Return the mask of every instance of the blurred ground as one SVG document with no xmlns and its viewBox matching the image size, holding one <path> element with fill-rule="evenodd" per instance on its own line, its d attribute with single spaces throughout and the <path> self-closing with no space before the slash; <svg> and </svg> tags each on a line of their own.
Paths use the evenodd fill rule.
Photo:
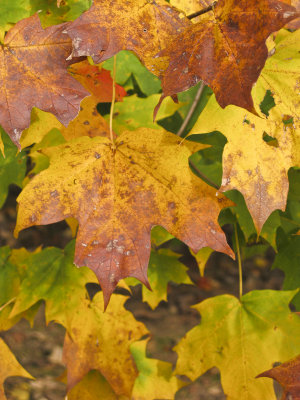
<svg viewBox="0 0 300 400">
<path fill-rule="evenodd" d="M 189 307 L 207 298 L 225 293 L 237 295 L 238 291 L 238 268 L 235 262 L 227 256 L 219 253 L 213 253 L 206 268 L 205 278 L 200 278 L 198 268 L 193 258 L 186 253 L 181 260 L 189 267 L 189 273 L 196 286 L 169 284 L 168 303 L 163 302 L 154 310 L 141 301 L 141 286 L 135 288 L 131 299 L 126 303 L 126 307 L 134 314 L 136 319 L 143 322 L 153 335 L 148 347 L 148 355 L 169 362 L 176 363 L 176 355 L 172 349 L 184 334 L 201 321 L 197 311 Z M 63 400 L 65 396 L 65 386 L 56 379 L 65 371 L 61 360 L 64 335 L 64 328 L 51 322 L 46 328 L 43 313 L 43 305 L 40 310 L 37 315 L 32 329 L 26 321 L 21 321 L 9 331 L 0 333 L 21 364 L 37 379 L 33 381 L 21 378 L 9 378 L 6 382 L 5 387 L 8 400 Z M 13 247 L 25 247 L 33 249 L 41 245 L 64 247 L 71 237 L 70 231 L 65 223 L 59 223 L 47 227 L 31 228 L 21 233 L 17 241 L 12 234 L 15 225 L 17 189 L 13 188 L 5 205 L 0 212 L 0 246 L 7 245 Z M 243 262 L 244 286 L 244 293 L 254 289 L 280 289 L 283 278 L 282 272 L 278 270 L 270 270 L 274 255 L 271 250 L 264 256 L 254 257 Z M 221 387 L 218 370 L 214 368 L 205 374 L 192 384 L 180 390 L 176 396 L 176 400 L 226 400 Z M 90 290 L 95 291 L 95 284 Z"/>
</svg>

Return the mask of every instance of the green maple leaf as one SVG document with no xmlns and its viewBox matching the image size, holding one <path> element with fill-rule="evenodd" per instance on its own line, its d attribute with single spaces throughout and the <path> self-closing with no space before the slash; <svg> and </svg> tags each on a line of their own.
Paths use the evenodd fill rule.
<svg viewBox="0 0 300 400">
<path fill-rule="evenodd" d="M 74 248 L 74 240 L 66 246 L 64 251 L 57 248 L 48 248 L 30 256 L 22 262 L 27 268 L 27 272 L 21 285 L 20 290 L 10 317 L 13 317 L 26 310 L 40 300 L 45 300 L 46 304 L 46 309 L 45 313 L 47 322 L 54 320 L 60 323 L 68 329 L 73 312 L 87 296 L 85 284 L 89 282 L 98 282 L 92 272 L 86 268 L 77 269 L 73 264 Z"/>
<path fill-rule="evenodd" d="M 116 56 L 116 82 L 122 86 L 127 90 L 134 89 L 134 84 L 131 77 L 133 77 L 142 92 L 147 96 L 158 93 L 161 89 L 161 84 L 159 79 L 145 68 L 134 54 L 129 51 L 124 50 L 119 52 Z M 113 71 L 113 57 L 103 63 L 103 68 L 108 70 Z"/>
<path fill-rule="evenodd" d="M 115 104 L 114 110 L 115 118 L 114 116 L 113 127 L 115 132 L 119 134 L 124 131 L 129 130 L 135 130 L 141 127 L 155 129 L 164 129 L 153 121 L 153 110 L 158 103 L 161 95 L 155 94 L 149 96 L 146 98 L 141 98 L 136 95 L 125 97 L 123 101 Z M 170 97 L 163 102 L 156 117 L 156 122 L 172 115 L 182 106 L 182 103 L 176 104 Z M 109 121 L 109 117 L 107 117 L 107 121 Z"/>
<path fill-rule="evenodd" d="M 0 133 L 3 141 L 4 147 L 4 154 L 0 154 L 0 207 L 2 207 L 7 197 L 9 185 L 15 184 L 21 187 L 24 178 L 26 173 L 26 161 L 27 157 L 25 152 L 18 153 L 17 147 L 14 145 L 4 131 L 0 127 Z"/>
<path fill-rule="evenodd" d="M 148 278 L 152 291 L 148 289 L 143 285 L 142 291 L 143 301 L 146 301 L 150 305 L 152 309 L 156 308 L 159 303 L 163 300 L 167 301 L 167 288 L 170 281 L 180 284 L 184 283 L 187 284 L 193 284 L 187 273 L 187 268 L 182 263 L 178 261 L 178 255 L 168 249 L 162 249 L 158 251 L 151 251 L 150 259 L 148 269 Z M 141 283 L 134 278 L 127 278 L 126 281 L 128 285 L 135 285 Z"/>
<path fill-rule="evenodd" d="M 150 400 L 157 399 L 164 400 L 173 399 L 176 393 L 184 384 L 176 378 L 172 370 L 172 364 L 170 363 L 146 357 L 146 350 L 147 340 L 133 343 L 130 348 L 134 359 L 138 369 L 139 373 L 134 385 L 131 400 Z"/>
<path fill-rule="evenodd" d="M 278 268 L 285 272 L 285 278 L 284 282 L 283 289 L 287 290 L 296 289 L 300 287 L 300 236 L 296 236 L 290 238 L 286 246 L 280 248 L 278 254 L 277 254 L 272 268 Z M 293 303 L 296 307 L 299 312 L 300 310 L 300 294 L 298 293 L 293 300 Z"/>
<path fill-rule="evenodd" d="M 1 11 L 0 16 L 0 40 L 2 41 L 4 38 L 5 32 L 9 30 L 12 25 L 22 19 L 30 16 L 29 8 L 30 0 L 9 0 L 11 1 L 4 0 L 0 0 L 0 7 Z"/>
<path fill-rule="evenodd" d="M 272 382 L 267 379 L 256 380 L 255 377 L 264 370 L 271 368 L 274 362 L 283 362 L 299 353 L 300 345 L 300 319 L 298 315 L 290 312 L 288 305 L 298 291 L 285 291 L 281 292 L 268 290 L 250 292 L 243 296 L 240 300 L 230 295 L 223 295 L 208 299 L 195 306 L 201 315 L 201 323 L 190 331 L 175 348 L 178 354 L 176 373 L 182 375 L 187 375 L 190 379 L 194 380 L 211 368 L 215 366 L 220 369 L 222 386 L 228 400 L 276 400 Z"/>
</svg>

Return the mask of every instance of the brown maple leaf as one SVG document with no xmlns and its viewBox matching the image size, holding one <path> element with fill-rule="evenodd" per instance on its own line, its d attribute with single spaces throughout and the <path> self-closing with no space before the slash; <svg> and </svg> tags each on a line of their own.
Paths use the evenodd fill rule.
<svg viewBox="0 0 300 400">
<path fill-rule="evenodd" d="M 210 20 L 193 24 L 169 43 L 168 47 L 158 54 L 169 58 L 169 64 L 161 77 L 164 96 L 170 95 L 186 90 L 201 80 L 208 84 L 213 90 L 219 103 L 223 107 L 232 104 L 254 111 L 251 93 L 252 86 L 256 82 L 268 56 L 268 52 L 265 42 L 270 33 L 276 31 L 299 15 L 294 7 L 275 0 L 219 0 L 217 4 L 212 10 Z"/>
<path fill-rule="evenodd" d="M 216 250 L 232 255 L 232 251 L 227 244 L 224 234 L 217 222 L 220 209 L 232 204 L 226 198 L 193 174 L 189 167 L 188 160 L 191 154 L 206 146 L 187 141 L 183 142 L 175 135 L 162 131 L 142 128 L 136 131 L 123 132 L 116 140 L 116 148 L 108 138 L 100 137 L 90 138 L 86 136 L 74 140 L 58 147 L 50 154 L 50 167 L 35 177 L 23 190 L 18 199 L 19 209 L 16 233 L 29 226 L 53 223 L 69 217 L 75 217 L 79 223 L 74 262 L 79 266 L 85 265 L 91 268 L 96 274 L 102 287 L 106 305 L 119 280 L 132 275 L 147 285 L 147 271 L 151 248 L 150 237 L 152 226 L 161 225 L 173 235 L 186 243 L 196 252 L 201 248 L 208 246 Z"/>
<path fill-rule="evenodd" d="M 67 68 L 69 64 L 66 60 L 72 46 L 69 37 L 61 32 L 66 29 L 67 24 L 58 25 L 43 29 L 38 16 L 34 15 L 17 23 L 8 33 L 5 38 L 4 44 L 0 46 L 0 77 L 2 93 L 0 101 L 0 123 L 15 144 L 20 147 L 19 141 L 22 131 L 30 125 L 30 119 L 31 111 L 34 106 L 54 114 L 60 122 L 66 125 L 78 114 L 81 100 L 89 94 L 82 86 L 67 73 Z"/>
<path fill-rule="evenodd" d="M 95 0 L 93 6 L 67 27 L 65 32 L 72 38 L 73 44 L 73 51 L 70 57 L 87 56 L 93 56 L 94 61 L 98 63 L 111 57 L 121 50 L 131 50 L 135 52 L 140 59 L 153 73 L 157 73 L 161 67 L 161 60 L 157 60 L 153 58 L 158 52 L 164 48 L 172 36 L 176 35 L 192 23 L 180 13 L 176 8 L 171 6 L 165 0 L 158 0 L 149 2 L 148 0 L 130 0 L 126 1 L 122 0 Z"/>
<path fill-rule="evenodd" d="M 284 389 L 284 392 L 281 400 L 300 400 L 300 355 L 293 359 L 286 362 L 277 367 L 273 368 L 258 375 L 257 378 L 262 377 L 267 377 L 275 379 Z"/>
</svg>

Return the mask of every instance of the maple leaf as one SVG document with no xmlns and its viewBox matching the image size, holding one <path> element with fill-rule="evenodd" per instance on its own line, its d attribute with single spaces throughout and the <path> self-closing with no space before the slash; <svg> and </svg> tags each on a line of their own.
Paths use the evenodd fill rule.
<svg viewBox="0 0 300 400">
<path fill-rule="evenodd" d="M 2 138 L 5 146 L 4 149 L 3 154 L 4 155 L 0 154 L 0 207 L 2 207 L 7 197 L 10 184 L 15 184 L 22 188 L 22 182 L 25 176 L 26 172 L 26 164 L 27 158 L 24 152 L 17 154 L 17 149 L 8 137 L 0 127 L 0 135 Z"/>
<path fill-rule="evenodd" d="M 11 254 L 11 250 L 6 246 L 0 248 L 0 313 L 0 330 L 7 330 L 11 328 L 14 324 L 18 322 L 18 318 L 11 320 L 8 317 L 13 306 L 13 302 L 12 299 L 14 299 L 18 292 L 20 284 L 20 277 L 18 272 L 18 268 L 13 263 L 9 261 L 9 257 Z"/>
<path fill-rule="evenodd" d="M 175 377 L 173 372 L 171 363 L 166 362 L 146 357 L 146 348 L 148 340 L 131 343 L 130 349 L 136 363 L 139 373 L 134 385 L 131 400 L 151 400 L 155 399 L 166 400 L 175 398 L 175 393 L 185 384 Z"/>
<path fill-rule="evenodd" d="M 96 136 L 109 137 L 110 135 L 109 126 L 105 119 L 100 115 L 97 109 L 98 99 L 94 96 L 89 96 L 84 99 L 81 103 L 80 107 L 80 111 L 77 117 L 66 127 L 62 127 L 60 130 L 62 134 L 67 141 L 83 136 L 96 137 Z"/>
<path fill-rule="evenodd" d="M 252 93 L 257 113 L 263 115 L 260 109 L 260 105 L 264 98 L 267 91 L 270 91 L 274 99 L 276 106 L 269 111 L 268 119 L 271 119 L 278 124 L 280 124 L 284 116 L 289 116 L 293 117 L 293 123 L 297 125 L 298 129 L 300 125 L 300 105 L 299 98 L 300 76 L 300 55 L 299 50 L 300 30 L 291 33 L 286 30 L 281 30 L 276 36 L 275 42 L 276 46 L 273 51 L 274 54 L 268 58 L 257 82 L 253 88 Z M 295 146 L 295 150 L 299 150 L 299 144 Z M 300 163 L 300 155 L 299 160 Z"/>
<path fill-rule="evenodd" d="M 138 85 L 141 91 L 147 96 L 158 93 L 161 89 L 161 85 L 160 80 L 147 69 L 132 52 L 124 50 L 119 52 L 116 56 L 116 68 L 115 72 L 116 76 L 116 82 L 128 90 L 132 89 L 134 90 L 135 88 L 132 77 Z M 103 62 L 102 66 L 107 69 L 113 72 L 114 68 L 114 58 L 111 58 Z"/>
<path fill-rule="evenodd" d="M 83 379 L 68 392 L 68 400 L 99 400 L 99 397 L 106 400 L 117 400 L 121 398 L 115 394 L 115 393 L 109 384 L 105 379 L 99 372 L 94 370 L 89 372 Z M 128 398 L 121 397 L 125 400 Z"/>
<path fill-rule="evenodd" d="M 283 288 L 284 290 L 288 290 L 295 289 L 300 287 L 300 276 L 299 272 L 300 258 L 300 236 L 294 236 L 285 244 L 287 245 L 280 246 L 278 253 L 275 258 L 272 268 L 278 268 L 285 272 L 285 278 Z M 298 311 L 300 311 L 300 292 L 294 297 L 293 303 Z M 296 265 L 299 268 L 295 268 Z"/>
<path fill-rule="evenodd" d="M 104 377 L 117 395 L 124 395 L 130 397 L 135 379 L 137 376 L 137 371 L 130 352 L 130 344 L 139 339 L 148 332 L 142 323 L 136 321 L 131 313 L 124 308 L 124 302 L 128 299 L 120 295 L 113 295 L 111 299 L 110 304 L 105 313 L 103 313 L 103 300 L 100 292 L 94 296 L 93 301 L 86 300 L 81 302 L 73 315 L 72 325 L 70 333 L 66 335 L 63 353 L 63 360 L 68 369 L 68 388 L 71 389 L 91 370 L 98 370 Z"/>
<path fill-rule="evenodd" d="M 264 223 L 272 212 L 277 209 L 285 210 L 289 185 L 287 173 L 290 167 L 296 165 L 300 162 L 299 149 L 294 147 L 294 142 L 298 135 L 292 127 L 287 127 L 281 122 L 280 131 L 276 122 L 247 113 L 244 109 L 229 105 L 226 109 L 220 108 L 213 95 L 191 132 L 193 134 L 217 130 L 223 133 L 228 139 L 228 144 L 224 147 L 223 160 L 223 174 L 221 191 L 236 189 L 240 191 L 243 195 L 258 232 L 260 232 Z M 265 142 L 263 138 L 265 133 L 278 140 L 278 146 L 271 146 Z"/>
<path fill-rule="evenodd" d="M 253 85 L 257 80 L 267 58 L 268 52 L 265 42 L 270 33 L 278 30 L 298 15 L 294 8 L 279 1 L 269 0 L 219 0 L 211 13 L 211 20 L 194 24 L 176 36 L 158 56 L 169 58 L 169 65 L 161 75 L 162 80 L 163 96 L 171 95 L 185 90 L 202 80 L 212 88 L 219 104 L 223 107 L 232 104 L 242 107 L 250 111 L 254 111 L 253 102 L 251 96 L 251 90 Z"/>
<path fill-rule="evenodd" d="M 23 131 L 20 140 L 21 148 L 23 149 L 30 146 L 35 143 L 39 143 L 42 142 L 46 135 L 53 129 L 62 129 L 63 126 L 57 119 L 53 114 L 39 110 L 39 109 L 34 107 L 31 112 L 31 122 L 29 127 Z"/>
<path fill-rule="evenodd" d="M 132 0 L 125 2 L 122 0 L 116 0 L 112 2 L 108 2 L 105 0 L 95 0 L 93 6 L 67 27 L 66 31 L 73 41 L 73 50 L 70 57 L 89 56 L 93 56 L 93 60 L 98 63 L 112 57 L 121 50 L 130 50 L 134 51 L 142 62 L 153 72 L 157 72 L 161 65 L 161 63 L 156 64 L 154 57 L 159 51 L 163 49 L 172 35 L 177 35 L 182 29 L 191 24 L 189 20 L 180 16 L 180 12 L 163 0 L 157 0 L 153 3 L 146 0 Z"/>
<path fill-rule="evenodd" d="M 151 252 L 148 269 L 148 275 L 149 283 L 152 289 L 152 292 L 143 285 L 142 292 L 143 301 L 146 301 L 152 309 L 155 309 L 162 300 L 167 301 L 167 293 L 168 283 L 171 281 L 180 284 L 193 284 L 187 273 L 187 269 L 178 259 L 178 255 L 170 250 L 168 249 L 159 249 L 161 250 Z M 134 286 L 140 283 L 133 278 L 129 278 L 125 280 L 127 284 Z"/>
<path fill-rule="evenodd" d="M 39 301 L 44 299 L 46 306 L 45 314 L 47 323 L 54 321 L 61 323 L 69 331 L 74 310 L 78 308 L 80 303 L 86 299 L 87 295 L 87 291 L 85 285 L 90 282 L 97 282 L 96 278 L 90 269 L 84 268 L 77 270 L 73 263 L 74 249 L 75 245 L 74 241 L 67 245 L 64 251 L 57 248 L 48 248 L 34 254 L 30 254 L 22 262 L 23 269 L 26 266 L 26 273 L 23 279 L 13 308 L 10 315 L 11 319 L 26 310 Z"/>
<path fill-rule="evenodd" d="M 68 68 L 68 72 L 77 80 L 93 95 L 97 98 L 98 102 L 112 102 L 113 85 L 113 81 L 109 71 L 99 67 L 99 66 L 89 64 L 87 60 L 82 61 L 82 62 L 74 64 Z M 127 94 L 124 88 L 119 85 L 115 85 L 116 93 L 116 101 L 122 101 L 123 97 Z"/>
<path fill-rule="evenodd" d="M 8 377 L 15 376 L 21 376 L 27 378 L 34 379 L 18 362 L 4 341 L 0 337 L 0 357 L 1 361 L 0 372 L 0 396 L 1 400 L 6 398 L 3 386 L 4 382 Z"/>
<path fill-rule="evenodd" d="M 257 378 L 262 377 L 267 377 L 272 378 L 279 382 L 284 389 L 284 392 L 281 400 L 300 400 L 300 355 L 293 359 L 286 362 L 277 367 L 273 368 L 258 375 Z"/>
<path fill-rule="evenodd" d="M 118 134 L 126 130 L 135 130 L 142 127 L 145 128 L 158 129 L 162 130 L 163 128 L 155 122 L 153 120 L 153 110 L 159 101 L 161 95 L 157 94 L 153 94 L 145 98 L 141 98 L 136 95 L 134 95 L 124 98 L 124 102 L 115 104 L 114 109 L 114 118 L 113 125 L 114 129 Z M 183 102 L 177 104 L 169 97 L 160 107 L 156 116 L 156 121 L 158 121 L 171 116 L 179 109 L 183 106 Z"/>
<path fill-rule="evenodd" d="M 61 32 L 66 28 L 66 24 L 42 29 L 38 16 L 34 15 L 17 23 L 8 33 L 5 37 L 4 45 L 0 47 L 0 57 L 1 61 L 0 74 L 3 95 L 0 101 L 0 123 L 16 145 L 20 147 L 19 141 L 22 131 L 29 126 L 31 110 L 33 106 L 54 114 L 60 122 L 66 125 L 78 114 L 80 102 L 89 93 L 68 74 L 66 69 L 68 65 L 66 59 L 71 47 L 71 41 Z"/>
<path fill-rule="evenodd" d="M 157 130 L 140 129 L 134 132 L 124 132 L 117 138 L 115 148 L 108 139 L 99 137 L 93 138 L 83 137 L 56 148 L 51 155 L 50 167 L 35 177 L 23 190 L 18 199 L 19 208 L 16 232 L 33 225 L 54 223 L 68 217 L 75 217 L 79 223 L 74 263 L 79 266 L 86 265 L 94 270 L 103 289 L 106 305 L 118 281 L 123 278 L 132 276 L 147 284 L 147 269 L 150 253 L 150 231 L 153 226 L 161 225 L 172 234 L 189 245 L 195 251 L 206 246 L 233 255 L 226 242 L 224 234 L 216 221 L 221 208 L 231 205 L 229 201 L 194 175 L 189 168 L 188 159 L 191 154 L 206 146 L 186 141 L 181 144 L 181 139 L 170 133 Z"/>
<path fill-rule="evenodd" d="M 1 15 L 0 16 L 0 40 L 3 41 L 5 34 L 5 32 L 9 30 L 13 24 L 17 22 L 22 19 L 30 16 L 29 8 L 29 4 L 30 0 L 14 0 L 8 1 L 4 0 L 0 0 Z"/>
<path fill-rule="evenodd" d="M 201 315 L 201 323 L 188 332 L 175 348 L 178 355 L 176 374 L 187 375 L 190 379 L 194 380 L 214 366 L 218 367 L 221 373 L 221 383 L 228 400 L 255 400 L 259 399 L 270 400 L 276 399 L 271 381 L 258 380 L 254 379 L 260 371 L 271 367 L 274 362 L 283 361 L 296 355 L 299 351 L 300 339 L 300 317 L 290 311 L 288 305 L 297 291 L 283 292 L 265 290 L 249 292 L 240 299 L 230 295 L 223 295 L 208 299 L 195 306 Z"/>
</svg>

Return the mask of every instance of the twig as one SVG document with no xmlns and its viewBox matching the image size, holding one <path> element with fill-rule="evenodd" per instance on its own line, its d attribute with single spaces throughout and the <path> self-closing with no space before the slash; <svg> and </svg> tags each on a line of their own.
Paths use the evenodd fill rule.
<svg viewBox="0 0 300 400">
<path fill-rule="evenodd" d="M 240 250 L 239 242 L 238 238 L 237 227 L 237 223 L 234 224 L 235 238 L 237 253 L 238 260 L 239 276 L 239 296 L 240 300 L 243 294 L 243 283 L 242 270 L 242 266 Z"/>
<path fill-rule="evenodd" d="M 111 106 L 110 111 L 110 122 L 109 126 L 110 130 L 110 138 L 113 144 L 114 140 L 113 131 L 112 127 L 113 119 L 114 108 L 116 96 L 116 56 L 114 56 L 113 71 L 113 89 Z"/>
<path fill-rule="evenodd" d="M 217 3 L 217 1 L 214 1 L 211 5 L 199 11 L 194 13 L 187 16 L 188 19 L 192 19 L 204 14 L 208 12 L 213 10 L 213 9 Z"/>
<path fill-rule="evenodd" d="M 195 170 L 200 177 L 213 187 L 218 190 L 219 190 L 219 187 L 206 176 L 203 174 L 191 160 L 189 160 L 189 163 L 191 167 Z"/>
<path fill-rule="evenodd" d="M 191 106 L 180 128 L 177 133 L 178 136 L 181 136 L 186 128 L 199 102 L 203 92 L 205 85 L 203 81 L 202 82 L 198 90 Z"/>
<path fill-rule="evenodd" d="M 16 297 L 15 297 L 11 299 L 10 300 L 0 307 L 0 312 L 5 308 L 16 300 Z"/>
</svg>

